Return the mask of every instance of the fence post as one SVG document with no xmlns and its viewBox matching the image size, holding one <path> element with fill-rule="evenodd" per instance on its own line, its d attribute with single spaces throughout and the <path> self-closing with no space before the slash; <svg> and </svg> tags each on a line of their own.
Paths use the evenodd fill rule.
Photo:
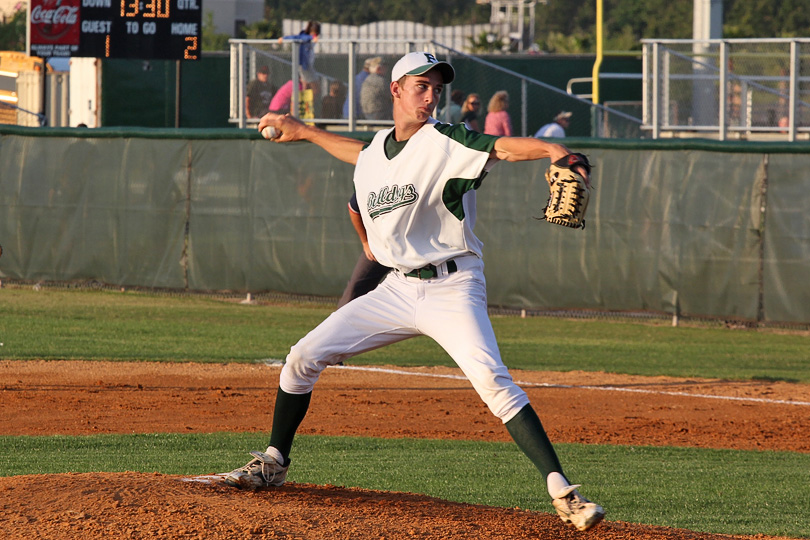
<svg viewBox="0 0 810 540">
<path fill-rule="evenodd" d="M 600 107 L 595 104 L 591 105 L 591 106 L 591 119 L 592 124 L 591 128 L 592 136 L 595 137 L 603 137 L 603 111 Z"/>
<path fill-rule="evenodd" d="M 652 103 L 650 92 L 651 90 L 651 82 L 649 78 L 651 73 L 650 64 L 651 59 L 650 56 L 650 43 L 643 43 L 642 47 L 642 126 L 647 127 L 651 126 L 651 112 L 650 110 Z"/>
<path fill-rule="evenodd" d="M 237 112 L 238 127 L 244 129 L 246 126 L 246 118 L 247 112 L 244 107 L 246 90 L 245 85 L 245 77 L 243 76 L 243 72 L 245 65 L 245 56 L 244 43 L 240 42 L 237 46 L 237 64 L 236 73 L 231 75 L 237 78 L 237 96 L 236 103 L 232 104 Z"/>
<path fill-rule="evenodd" d="M 349 85 L 348 98 L 348 111 L 349 121 L 348 128 L 350 132 L 354 132 L 356 129 L 356 119 L 357 115 L 356 106 L 356 93 L 360 90 L 355 86 L 356 76 L 356 42 L 353 40 L 349 42 L 348 71 L 348 81 Z"/>
<path fill-rule="evenodd" d="M 719 75 L 719 85 L 718 128 L 718 139 L 722 141 L 726 140 L 728 128 L 727 123 L 728 89 L 728 58 L 727 43 L 725 40 L 720 42 Z"/>
<path fill-rule="evenodd" d="M 191 141 L 188 141 L 187 150 L 185 190 L 186 188 L 184 209 L 185 219 L 183 237 L 183 247 L 181 257 L 181 264 L 183 271 L 184 289 L 189 290 L 189 262 L 188 249 L 190 241 L 191 200 L 192 180 L 192 162 L 193 154 Z"/>
<path fill-rule="evenodd" d="M 659 94 L 660 90 L 660 75 L 659 70 L 660 66 L 659 62 L 660 44 L 656 41 L 653 45 L 652 72 L 652 90 L 651 94 L 652 100 L 652 131 L 653 139 L 660 139 L 660 98 Z"/>
<path fill-rule="evenodd" d="M 444 94 L 444 98 L 445 104 L 442 112 L 447 111 L 447 113 L 441 115 L 440 121 L 449 123 L 450 119 L 448 118 L 448 114 L 450 110 L 450 106 L 452 101 L 451 96 L 453 85 L 453 83 L 451 83 L 446 90 Z M 445 61 L 452 65 L 452 54 L 449 50 L 445 55 Z M 438 110 L 437 112 L 437 118 L 438 116 Z"/>
<path fill-rule="evenodd" d="M 680 318 L 680 306 L 679 297 L 676 291 L 676 295 L 674 305 L 671 322 L 672 327 L 678 327 Z"/>
<path fill-rule="evenodd" d="M 789 104 L 789 116 L 788 137 L 790 142 L 795 142 L 797 133 L 796 126 L 798 119 L 796 114 L 797 108 L 797 97 L 799 90 L 799 86 L 798 82 L 799 76 L 798 72 L 800 68 L 799 49 L 799 45 L 797 41 L 793 40 L 790 45 L 790 81 Z"/>
<path fill-rule="evenodd" d="M 291 117 L 300 118 L 300 92 L 299 88 L 300 80 L 300 49 L 302 42 L 295 40 L 292 43 L 292 71 L 291 75 L 292 83 L 292 94 L 290 110 Z"/>
<path fill-rule="evenodd" d="M 526 79 L 521 78 L 521 136 L 526 138 L 527 134 L 527 120 L 528 98 L 527 83 Z"/>
<path fill-rule="evenodd" d="M 757 231 L 759 235 L 759 253 L 758 286 L 757 322 L 762 323 L 765 318 L 764 296 L 765 262 L 765 248 L 764 243 L 766 223 L 768 179 L 769 153 L 763 156 L 762 167 L 763 171 L 762 184 L 760 190 L 761 195 L 759 212 L 760 219 Z"/>
</svg>

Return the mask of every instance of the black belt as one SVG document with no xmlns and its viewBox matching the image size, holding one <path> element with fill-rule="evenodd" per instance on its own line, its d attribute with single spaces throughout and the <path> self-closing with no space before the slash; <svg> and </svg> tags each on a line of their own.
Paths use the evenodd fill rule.
<svg viewBox="0 0 810 540">
<path fill-rule="evenodd" d="M 424 267 L 416 269 L 404 274 L 406 277 L 415 277 L 421 279 L 429 279 L 439 276 L 438 267 L 432 264 L 429 264 Z M 446 261 L 447 273 L 450 274 L 457 271 L 457 264 L 452 260 Z"/>
</svg>

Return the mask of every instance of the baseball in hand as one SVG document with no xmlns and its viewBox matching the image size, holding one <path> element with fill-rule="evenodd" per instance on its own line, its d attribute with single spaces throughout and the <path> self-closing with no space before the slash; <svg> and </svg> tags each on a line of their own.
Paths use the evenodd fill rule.
<svg viewBox="0 0 810 540">
<path fill-rule="evenodd" d="M 271 126 L 266 126 L 261 132 L 262 136 L 266 139 L 274 139 L 278 137 L 280 133 L 275 127 Z"/>
</svg>

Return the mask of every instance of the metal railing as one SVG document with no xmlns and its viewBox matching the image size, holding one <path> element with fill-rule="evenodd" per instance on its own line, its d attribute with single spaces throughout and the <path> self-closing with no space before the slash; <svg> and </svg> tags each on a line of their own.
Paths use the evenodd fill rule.
<svg viewBox="0 0 810 540">
<path fill-rule="evenodd" d="M 248 124 L 257 122 L 258 118 L 251 119 L 247 117 L 244 105 L 248 81 L 254 78 L 259 65 L 271 65 L 271 74 L 276 75 L 276 81 L 299 80 L 300 68 L 299 59 L 302 42 L 295 40 L 280 42 L 276 40 L 232 39 L 230 43 L 230 55 L 231 59 L 230 80 L 231 96 L 229 121 L 244 129 Z M 416 50 L 435 51 L 431 41 L 410 41 L 367 39 L 335 40 L 321 39 L 314 47 L 328 46 L 332 51 L 338 46 L 338 55 L 343 58 L 346 70 L 330 70 L 330 73 L 317 72 L 319 79 L 317 84 L 320 95 L 328 94 L 329 83 L 333 80 L 340 80 L 346 84 L 349 112 L 346 118 L 307 118 L 308 121 L 346 127 L 350 131 L 355 131 L 360 126 L 377 126 L 391 124 L 391 122 L 378 120 L 372 121 L 362 119 L 355 106 L 360 89 L 355 87 L 355 74 L 360 70 L 358 62 L 358 45 L 365 44 L 364 51 L 373 45 L 378 45 L 388 51 L 393 47 L 401 49 L 393 54 L 397 57 Z M 298 85 L 293 84 L 292 103 L 300 103 L 300 95 Z M 290 113 L 295 116 L 299 116 L 300 108 L 292 107 Z"/>
<path fill-rule="evenodd" d="M 320 62 L 316 93 L 321 96 L 327 95 L 330 83 L 336 80 L 345 85 L 348 109 L 340 118 L 324 118 L 319 116 L 317 103 L 314 108 L 316 114 L 306 117 L 307 121 L 334 129 L 356 130 L 376 128 L 393 125 L 390 120 L 364 120 L 356 105 L 360 89 L 355 86 L 355 75 L 361 70 L 363 57 L 357 51 L 362 45 L 365 57 L 375 54 L 370 47 L 376 45 L 387 52 L 375 55 L 382 57 L 389 69 L 401 55 L 417 50 L 428 51 L 451 63 L 458 61 L 477 66 L 475 80 L 458 81 L 454 84 L 463 85 L 480 94 L 484 102 L 481 119 L 486 110 L 486 98 L 499 89 L 509 88 L 514 104 L 519 106 L 510 109 L 515 122 L 515 135 L 532 136 L 540 125 L 548 122 L 548 103 L 555 103 L 559 110 L 576 110 L 575 120 L 581 122 L 580 129 L 595 137 L 609 137 L 636 138 L 642 136 L 640 117 L 600 104 L 596 104 L 541 81 L 449 47 L 432 40 L 379 40 L 357 39 L 318 40 L 315 48 L 325 47 L 338 53 L 328 53 L 329 63 Z M 298 61 L 300 42 L 292 41 L 235 39 L 230 41 L 231 61 L 230 89 L 231 96 L 229 121 L 243 128 L 258 122 L 258 118 L 248 118 L 245 111 L 245 98 L 248 81 L 254 78 L 260 65 L 271 65 L 271 76 L 277 86 L 290 80 L 297 80 L 300 68 Z M 453 84 L 443 94 L 443 102 L 437 110 L 450 105 Z M 299 103 L 296 85 L 292 85 L 295 92 L 291 102 Z M 299 116 L 298 107 L 291 107 L 291 114 Z M 399 47 L 396 53 L 391 52 L 393 46 Z"/>
<path fill-rule="evenodd" d="M 733 139 L 769 139 L 793 141 L 810 138 L 810 38 L 786 39 L 668 40 L 643 40 L 643 129 L 651 132 L 654 138 L 688 136 L 692 134 L 715 137 L 719 140 Z"/>
</svg>

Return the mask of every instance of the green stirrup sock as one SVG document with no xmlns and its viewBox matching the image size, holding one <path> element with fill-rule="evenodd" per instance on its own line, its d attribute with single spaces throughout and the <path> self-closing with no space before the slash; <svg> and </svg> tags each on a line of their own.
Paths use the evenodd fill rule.
<svg viewBox="0 0 810 540">
<path fill-rule="evenodd" d="M 518 446 L 526 455 L 543 475 L 544 480 L 552 472 L 558 472 L 562 475 L 562 467 L 554 449 L 544 429 L 540 420 L 531 405 L 526 405 L 519 413 L 505 424 L 508 431 Z"/>
<path fill-rule="evenodd" d="M 272 428 L 269 445 L 278 449 L 285 458 L 285 466 L 289 461 L 289 456 L 296 431 L 306 415 L 311 399 L 312 392 L 304 394 L 289 394 L 279 388 L 275 405 Z"/>
</svg>

